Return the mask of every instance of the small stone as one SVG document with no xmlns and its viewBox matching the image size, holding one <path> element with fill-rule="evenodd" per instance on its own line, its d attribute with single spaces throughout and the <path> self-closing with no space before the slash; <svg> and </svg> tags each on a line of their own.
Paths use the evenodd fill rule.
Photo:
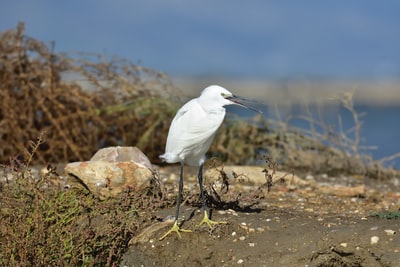
<svg viewBox="0 0 400 267">
<path fill-rule="evenodd" d="M 310 175 L 307 175 L 305 179 L 308 180 L 314 180 L 314 176 Z"/>
<path fill-rule="evenodd" d="M 377 236 L 372 236 L 371 239 L 370 244 L 371 242 L 371 245 L 377 244 L 379 241 L 379 237 Z"/>
<path fill-rule="evenodd" d="M 248 229 L 249 233 L 254 233 L 255 231 L 255 229 L 254 228 L 250 228 Z"/>
<path fill-rule="evenodd" d="M 242 264 L 244 261 L 241 259 L 240 258 L 237 262 L 237 264 Z"/>
<path fill-rule="evenodd" d="M 249 247 L 254 247 L 255 245 L 255 243 L 248 243 Z"/>
<path fill-rule="evenodd" d="M 232 232 L 231 236 L 232 234 L 232 236 L 236 236 L 236 232 L 234 232 L 236 231 Z"/>
<path fill-rule="evenodd" d="M 258 226 L 257 231 L 262 233 L 263 231 L 264 233 L 265 229 L 260 227 L 259 228 Z"/>
<path fill-rule="evenodd" d="M 390 229 L 387 229 L 383 231 L 387 234 L 385 235 L 391 236 L 395 234 L 397 232 L 395 231 Z"/>
<path fill-rule="evenodd" d="M 340 243 L 340 247 L 341 246 L 346 248 L 348 244 L 343 242 L 344 243 Z"/>
<path fill-rule="evenodd" d="M 243 241 L 244 240 L 247 238 L 245 236 L 241 236 L 240 238 L 239 236 L 239 240 Z"/>
<path fill-rule="evenodd" d="M 246 231 L 248 231 L 248 227 L 241 224 L 240 226 L 239 224 L 240 227 Z"/>
<path fill-rule="evenodd" d="M 280 217 L 274 217 L 273 219 L 274 221 L 279 222 L 280 221 Z"/>
</svg>

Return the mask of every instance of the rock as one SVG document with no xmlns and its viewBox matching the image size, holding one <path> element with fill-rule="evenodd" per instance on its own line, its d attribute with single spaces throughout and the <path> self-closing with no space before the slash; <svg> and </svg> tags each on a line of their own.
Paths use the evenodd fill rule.
<svg viewBox="0 0 400 267">
<path fill-rule="evenodd" d="M 387 234 L 385 235 L 392 236 L 396 234 L 396 233 L 397 232 L 391 229 L 386 229 L 383 231 Z"/>
<path fill-rule="evenodd" d="M 117 146 L 115 147 L 111 147 L 103 148 L 97 151 L 92 157 L 89 161 L 95 161 L 118 162 L 133 162 L 141 164 L 145 166 L 150 169 L 154 169 L 150 161 L 147 157 L 141 150 L 136 147 L 125 147 Z"/>
<path fill-rule="evenodd" d="M 364 185 L 350 186 L 335 185 L 331 186 L 321 186 L 319 189 L 320 192 L 324 194 L 328 194 L 337 196 L 342 197 L 355 197 L 364 196 L 365 194 L 365 187 Z"/>
<path fill-rule="evenodd" d="M 65 168 L 66 173 L 83 183 L 90 191 L 90 192 L 103 198 L 114 197 L 121 193 L 124 189 L 131 188 L 136 190 L 146 186 L 153 176 L 150 162 L 144 154 L 138 148 L 124 147 L 109 147 L 111 148 L 101 149 L 95 154 L 90 161 L 68 163 Z M 134 161 L 136 159 L 144 164 Z"/>
<path fill-rule="evenodd" d="M 370 244 L 373 245 L 378 243 L 379 241 L 379 237 L 377 236 L 372 236 L 370 240 Z"/>
<path fill-rule="evenodd" d="M 161 221 L 163 222 L 154 223 L 140 232 L 139 234 L 129 240 L 128 245 L 132 245 L 141 244 L 148 242 L 153 237 L 155 233 L 164 228 L 168 226 L 170 226 L 174 223 L 174 219 L 169 219 L 171 220 Z"/>
<path fill-rule="evenodd" d="M 266 168 L 259 166 L 237 166 L 224 166 L 223 170 L 227 175 L 230 180 L 235 179 L 239 179 L 241 186 L 261 186 L 266 183 L 266 179 L 264 169 Z M 305 180 L 289 172 L 276 171 L 272 178 L 273 183 L 279 183 L 279 180 L 283 180 L 285 184 L 293 186 L 294 185 L 308 185 L 314 182 L 313 181 Z M 220 174 L 221 167 L 206 170 L 205 175 L 207 177 L 211 180 L 217 180 Z"/>
</svg>

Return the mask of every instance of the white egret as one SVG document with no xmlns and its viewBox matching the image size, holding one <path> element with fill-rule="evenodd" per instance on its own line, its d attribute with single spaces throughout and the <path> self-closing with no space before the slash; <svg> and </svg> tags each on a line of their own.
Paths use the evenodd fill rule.
<svg viewBox="0 0 400 267">
<path fill-rule="evenodd" d="M 234 104 L 262 113 L 259 111 L 242 103 L 242 100 L 248 99 L 236 96 L 221 86 L 213 85 L 204 89 L 199 97 L 191 100 L 181 107 L 177 112 L 170 126 L 166 144 L 166 148 L 165 153 L 159 157 L 168 163 L 180 163 L 180 171 L 179 190 L 174 224 L 170 230 L 159 239 L 162 240 L 172 232 L 176 232 L 180 238 L 180 231 L 185 232 L 192 232 L 189 230 L 181 229 L 178 224 L 179 210 L 181 202 L 183 186 L 183 172 L 184 164 L 199 167 L 198 176 L 198 181 L 203 204 L 204 216 L 198 227 L 205 223 L 211 228 L 212 224 L 223 223 L 225 222 L 216 222 L 209 219 L 206 207 L 206 202 L 203 189 L 203 165 L 205 161 L 205 155 L 209 148 L 219 127 L 222 123 L 226 112 L 224 106 Z"/>
</svg>

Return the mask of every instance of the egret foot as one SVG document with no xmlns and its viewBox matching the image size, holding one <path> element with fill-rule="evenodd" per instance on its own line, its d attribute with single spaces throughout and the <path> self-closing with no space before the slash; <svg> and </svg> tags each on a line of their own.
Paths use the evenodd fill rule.
<svg viewBox="0 0 400 267">
<path fill-rule="evenodd" d="M 199 227 L 204 224 L 207 224 L 209 228 L 212 228 L 213 225 L 218 224 L 227 224 L 227 222 L 221 221 L 213 221 L 209 219 L 207 211 L 204 211 L 204 216 L 202 220 L 197 226 Z"/>
<path fill-rule="evenodd" d="M 178 235 L 180 239 L 181 237 L 181 236 L 179 232 L 192 232 L 191 230 L 183 229 L 181 229 L 178 225 L 178 223 L 176 219 L 171 229 L 166 233 L 159 239 L 161 241 L 162 240 L 171 233 L 174 232 L 176 232 Z"/>
</svg>

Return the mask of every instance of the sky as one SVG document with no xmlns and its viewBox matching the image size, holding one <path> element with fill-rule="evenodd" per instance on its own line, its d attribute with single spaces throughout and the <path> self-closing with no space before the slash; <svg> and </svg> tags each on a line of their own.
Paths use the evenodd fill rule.
<svg viewBox="0 0 400 267">
<path fill-rule="evenodd" d="M 134 63 L 161 71 L 172 77 L 196 77 L 213 76 L 247 78 L 316 78 L 355 79 L 364 78 L 376 80 L 383 79 L 398 79 L 400 75 L 400 1 L 396 0 L 373 1 L 369 0 L 311 0 L 305 1 L 291 0 L 219 0 L 188 1 L 178 0 L 161 1 L 151 0 L 144 1 L 122 0 L 74 0 L 66 1 L 44 0 L 20 0 L 10 1 L 0 0 L 0 31 L 15 28 L 19 21 L 25 22 L 26 34 L 43 41 L 48 44 L 54 40 L 56 52 L 94 52 L 128 59 Z"/>
</svg>

